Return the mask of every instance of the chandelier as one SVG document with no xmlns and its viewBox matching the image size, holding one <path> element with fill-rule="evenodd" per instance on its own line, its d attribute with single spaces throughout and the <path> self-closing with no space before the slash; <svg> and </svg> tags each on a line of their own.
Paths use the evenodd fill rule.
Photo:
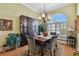
<svg viewBox="0 0 79 59">
<path fill-rule="evenodd" d="M 39 17 L 40 21 L 42 19 L 45 21 L 50 20 L 51 17 L 47 15 L 49 14 L 46 12 L 45 6 L 45 2 L 44 4 L 44 9 L 42 14 L 41 12 L 41 15 Z"/>
</svg>

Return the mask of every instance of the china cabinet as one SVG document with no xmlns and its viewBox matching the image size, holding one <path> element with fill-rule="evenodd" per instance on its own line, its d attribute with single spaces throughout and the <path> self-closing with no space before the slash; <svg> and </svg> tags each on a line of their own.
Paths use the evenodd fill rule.
<svg viewBox="0 0 79 59">
<path fill-rule="evenodd" d="M 24 44 L 28 44 L 27 43 L 26 35 L 34 36 L 34 32 L 35 33 L 33 28 L 34 26 L 33 27 L 33 22 L 36 20 L 34 19 L 33 18 L 22 15 L 20 17 L 20 32 L 22 41 L 21 42 L 21 46 L 26 45 Z"/>
</svg>

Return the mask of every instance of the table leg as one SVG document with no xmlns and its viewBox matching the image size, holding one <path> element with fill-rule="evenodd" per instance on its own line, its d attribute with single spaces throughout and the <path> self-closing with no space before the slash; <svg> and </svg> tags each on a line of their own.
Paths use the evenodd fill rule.
<svg viewBox="0 0 79 59">
<path fill-rule="evenodd" d="M 42 44 L 41 47 L 41 56 L 45 55 L 44 54 L 44 51 L 43 51 L 45 44 Z"/>
</svg>

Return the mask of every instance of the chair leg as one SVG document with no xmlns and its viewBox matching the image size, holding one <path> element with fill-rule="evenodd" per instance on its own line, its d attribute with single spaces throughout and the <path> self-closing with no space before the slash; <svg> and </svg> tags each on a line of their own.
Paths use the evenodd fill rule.
<svg viewBox="0 0 79 59">
<path fill-rule="evenodd" d="M 28 56 L 30 56 L 35 55 L 30 51 L 28 49 Z"/>
<path fill-rule="evenodd" d="M 35 56 L 35 53 L 33 53 L 33 56 Z"/>
<path fill-rule="evenodd" d="M 32 56 L 35 56 L 35 52 L 30 52 L 31 57 Z"/>
<path fill-rule="evenodd" d="M 58 47 L 56 43 L 55 45 L 56 49 Z"/>
<path fill-rule="evenodd" d="M 30 51 L 28 49 L 28 57 L 30 55 Z"/>
<path fill-rule="evenodd" d="M 52 51 L 50 51 L 50 56 L 52 56 Z"/>
<path fill-rule="evenodd" d="M 54 56 L 56 56 L 56 52 L 54 48 L 53 54 L 54 52 Z"/>
</svg>

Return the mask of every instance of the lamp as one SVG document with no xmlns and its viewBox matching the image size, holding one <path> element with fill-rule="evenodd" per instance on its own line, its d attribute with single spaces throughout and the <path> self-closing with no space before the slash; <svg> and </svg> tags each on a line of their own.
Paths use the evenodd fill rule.
<svg viewBox="0 0 79 59">
<path fill-rule="evenodd" d="M 51 17 L 47 15 L 49 14 L 46 12 L 45 6 L 45 2 L 44 4 L 44 11 L 43 12 L 39 17 L 40 21 L 42 19 L 45 21 L 50 20 Z"/>
</svg>

